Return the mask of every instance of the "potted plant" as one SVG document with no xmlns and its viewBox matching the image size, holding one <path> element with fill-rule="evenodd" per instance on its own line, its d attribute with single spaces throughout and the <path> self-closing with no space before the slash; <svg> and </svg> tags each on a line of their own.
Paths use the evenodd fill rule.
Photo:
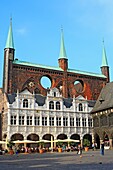
<svg viewBox="0 0 113 170">
<path fill-rule="evenodd" d="M 62 152 L 62 150 L 63 142 L 57 142 L 58 148 L 58 152 Z"/>
<path fill-rule="evenodd" d="M 44 148 L 43 150 L 44 146 L 44 142 L 39 142 L 39 153 L 43 153 L 44 152 Z"/>
<path fill-rule="evenodd" d="M 7 144 L 7 146 L 9 149 L 9 153 L 10 155 L 14 154 L 14 152 L 12 148 L 15 144 L 11 141 L 10 140 Z"/>
<path fill-rule="evenodd" d="M 88 139 L 84 139 L 83 142 L 84 147 L 85 151 L 88 151 L 89 150 L 90 142 Z"/>
</svg>

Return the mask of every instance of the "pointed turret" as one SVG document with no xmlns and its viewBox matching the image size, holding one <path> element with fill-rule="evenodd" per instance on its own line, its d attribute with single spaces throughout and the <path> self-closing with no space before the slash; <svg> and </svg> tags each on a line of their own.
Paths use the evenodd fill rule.
<svg viewBox="0 0 113 170">
<path fill-rule="evenodd" d="M 67 70 L 68 68 L 68 61 L 65 48 L 64 41 L 63 29 L 61 29 L 61 38 L 60 51 L 58 62 L 59 62 L 59 67 L 63 69 L 63 70 Z"/>
<path fill-rule="evenodd" d="M 104 40 L 103 42 L 103 46 L 102 59 L 101 71 L 103 75 L 104 74 L 107 78 L 107 82 L 110 82 L 109 73 L 109 68 L 107 60 L 106 51 L 104 45 Z"/>
<path fill-rule="evenodd" d="M 61 39 L 60 50 L 59 59 L 67 59 L 67 57 L 65 47 L 64 42 L 63 29 L 61 29 Z"/>
<path fill-rule="evenodd" d="M 12 81 L 13 71 L 13 64 L 12 64 L 14 60 L 14 52 L 15 52 L 13 39 L 12 24 L 12 19 L 10 19 L 10 24 L 7 38 L 6 45 L 4 51 L 4 65 L 3 80 L 3 91 L 7 93 L 11 93 L 10 87 L 12 87 L 12 83 L 11 79 Z"/>
<path fill-rule="evenodd" d="M 101 67 L 105 66 L 109 66 L 108 65 L 107 59 L 106 52 L 104 45 L 104 41 L 103 43 L 103 48 L 102 59 L 102 63 Z"/>
<path fill-rule="evenodd" d="M 10 48 L 14 49 L 14 43 L 13 38 L 12 25 L 12 17 L 10 20 L 10 25 L 8 33 L 8 35 L 5 48 Z"/>
</svg>

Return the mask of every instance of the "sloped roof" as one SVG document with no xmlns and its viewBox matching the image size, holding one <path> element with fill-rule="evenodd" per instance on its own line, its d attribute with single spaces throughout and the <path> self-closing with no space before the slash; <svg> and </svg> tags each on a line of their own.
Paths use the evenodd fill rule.
<svg viewBox="0 0 113 170">
<path fill-rule="evenodd" d="M 43 106 L 45 103 L 46 97 L 39 94 L 36 94 L 35 97 L 36 98 L 36 102 L 39 106 Z"/>
<path fill-rule="evenodd" d="M 94 113 L 99 111 L 104 110 L 111 108 L 113 108 L 113 82 L 109 82 L 111 83 L 107 83 L 105 87 L 102 89 L 100 94 L 93 109 L 91 113 Z"/>
<path fill-rule="evenodd" d="M 36 102 L 39 106 L 43 106 L 45 104 L 46 96 L 43 96 L 39 94 L 37 94 L 35 95 L 36 101 Z M 65 108 L 70 108 L 72 105 L 73 99 L 71 98 L 63 98 L 63 104 L 67 107 Z M 15 97 L 17 96 L 16 92 L 15 94 L 7 94 L 7 98 L 10 105 L 11 104 L 15 101 Z M 90 107 L 94 107 L 95 103 L 95 101 L 89 101 L 91 100 L 87 101 L 88 102 L 88 106 Z"/>
<path fill-rule="evenodd" d="M 87 101 L 88 103 L 89 108 L 90 107 L 94 107 L 94 106 L 96 102 L 96 101 L 89 100 Z"/>
<path fill-rule="evenodd" d="M 65 108 L 69 108 L 73 105 L 72 104 L 73 99 L 71 98 L 64 98 L 63 100 L 63 104 L 67 107 Z"/>
<path fill-rule="evenodd" d="M 7 94 L 7 98 L 10 105 L 11 104 L 15 101 L 15 97 L 18 95 L 15 93 L 13 94 Z"/>
</svg>

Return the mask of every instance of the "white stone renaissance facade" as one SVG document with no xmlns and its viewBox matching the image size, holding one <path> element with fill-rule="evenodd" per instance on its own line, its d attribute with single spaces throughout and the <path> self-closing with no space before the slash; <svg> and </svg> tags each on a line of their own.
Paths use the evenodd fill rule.
<svg viewBox="0 0 113 170">
<path fill-rule="evenodd" d="M 7 137 L 7 140 L 20 140 L 24 139 L 39 140 L 44 139 L 51 140 L 52 136 L 53 140 L 60 139 L 74 139 L 81 140 L 81 144 L 83 140 L 83 139 L 88 137 L 92 143 L 93 137 L 93 122 L 90 113 L 93 108 L 94 104 L 94 101 L 89 101 L 85 98 L 81 96 L 81 95 L 76 98 L 71 98 L 67 99 L 63 98 L 58 89 L 54 88 L 49 90 L 46 97 L 39 94 L 34 94 L 30 93 L 26 88 L 23 92 L 18 93 L 18 90 L 16 94 L 11 94 L 7 95 L 4 99 L 4 105 L 5 105 L 2 109 L 2 138 L 4 141 Z"/>
</svg>

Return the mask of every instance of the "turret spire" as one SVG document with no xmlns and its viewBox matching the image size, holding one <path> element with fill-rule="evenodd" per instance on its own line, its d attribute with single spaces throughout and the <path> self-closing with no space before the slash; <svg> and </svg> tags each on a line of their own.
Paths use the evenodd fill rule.
<svg viewBox="0 0 113 170">
<path fill-rule="evenodd" d="M 105 66 L 109 66 L 108 65 L 107 59 L 106 52 L 104 45 L 104 39 L 103 41 L 103 48 L 102 59 L 102 63 L 101 67 Z"/>
<path fill-rule="evenodd" d="M 10 20 L 10 25 L 8 33 L 8 35 L 5 48 L 10 48 L 14 49 L 14 43 L 13 38 L 12 25 L 12 17 Z"/>
<path fill-rule="evenodd" d="M 106 53 L 104 45 L 104 40 L 103 42 L 103 47 L 102 60 L 101 70 L 102 74 L 106 76 L 107 80 L 107 82 L 110 82 L 109 67 L 108 65 Z"/>
<path fill-rule="evenodd" d="M 63 29 L 61 27 L 61 41 L 60 50 L 59 59 L 67 59 L 67 57 L 65 47 L 64 42 Z"/>
</svg>

